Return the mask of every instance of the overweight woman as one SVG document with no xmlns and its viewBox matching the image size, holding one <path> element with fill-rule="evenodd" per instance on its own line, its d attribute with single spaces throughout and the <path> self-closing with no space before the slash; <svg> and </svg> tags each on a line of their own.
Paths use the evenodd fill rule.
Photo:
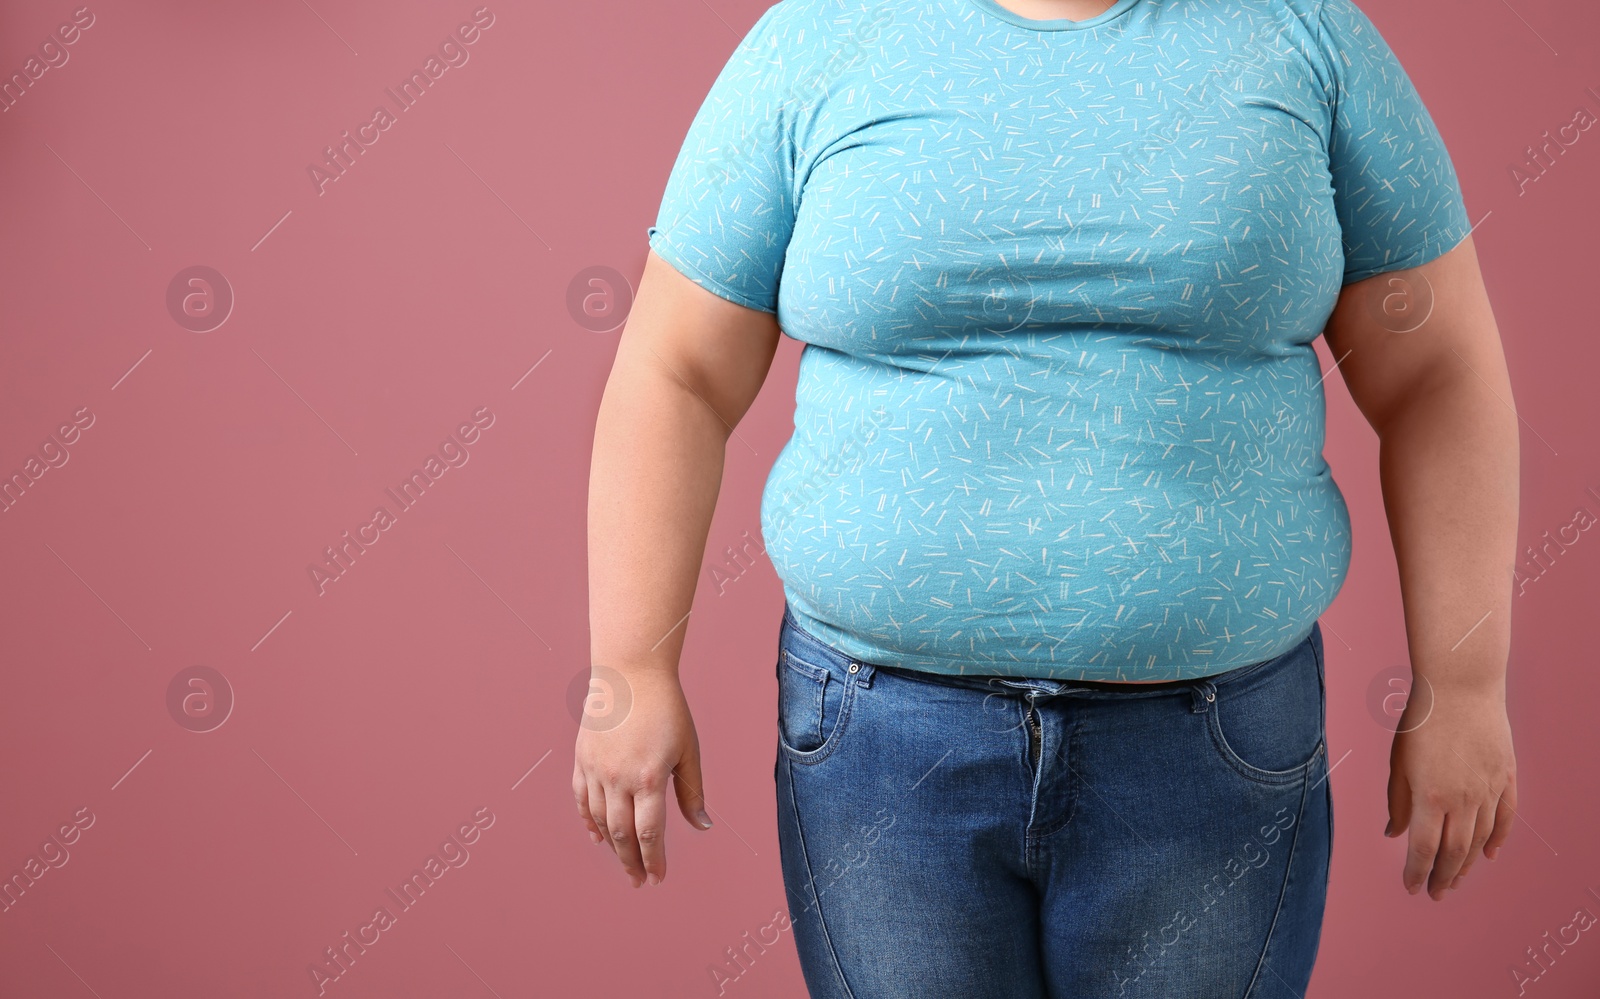
<svg viewBox="0 0 1600 999">
<path fill-rule="evenodd" d="M 787 597 L 777 645 L 777 820 L 792 933 L 812 997 L 1298 998 L 1310 980 L 1325 905 L 1332 830 L 1323 640 L 1317 622 L 1345 580 L 1351 521 L 1323 453 L 1325 380 L 1312 342 L 1322 334 L 1356 403 L 1379 437 L 1381 488 L 1398 563 L 1414 688 L 1392 747 L 1387 834 L 1409 836 L 1402 884 L 1439 900 L 1506 840 L 1515 804 L 1514 759 L 1504 697 L 1517 503 L 1517 417 L 1457 178 L 1440 134 L 1391 49 L 1353 0 L 826 0 L 783 0 L 760 17 L 713 83 L 670 174 L 641 283 L 597 417 L 588 521 L 592 662 L 621 673 L 633 700 L 624 724 L 579 729 L 573 785 L 579 814 L 637 885 L 663 877 L 669 795 L 692 826 L 708 828 L 696 731 L 678 678 L 679 658 L 729 437 L 761 387 L 781 333 L 803 342 L 792 438 L 772 467 L 760 511 L 765 545 Z M 1351 654 L 1358 686 L 1380 665 Z"/>
</svg>

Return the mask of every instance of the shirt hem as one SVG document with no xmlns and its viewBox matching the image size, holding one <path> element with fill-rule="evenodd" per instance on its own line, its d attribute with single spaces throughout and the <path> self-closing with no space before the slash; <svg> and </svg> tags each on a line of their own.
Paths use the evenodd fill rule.
<svg viewBox="0 0 1600 999">
<path fill-rule="evenodd" d="M 649 248 L 687 278 L 722 298 L 744 307 L 771 314 L 776 314 L 776 308 L 745 293 L 737 291 L 683 261 L 675 249 L 663 249 L 671 243 L 668 234 L 653 226 L 647 230 Z"/>
<path fill-rule="evenodd" d="M 1403 270 L 1415 269 L 1433 261 L 1460 246 L 1471 233 L 1469 228 L 1457 238 L 1445 238 L 1433 241 L 1397 260 L 1361 268 L 1346 273 L 1341 284 L 1345 286 L 1383 274 Z"/>
<path fill-rule="evenodd" d="M 1162 671 L 1153 675 L 1130 678 L 1127 670 L 1048 661 L 1007 662 L 957 659 L 937 656 L 908 656 L 877 648 L 814 618 L 790 601 L 788 610 L 796 624 L 813 638 L 853 660 L 872 665 L 949 676 L 1002 676 L 1010 678 L 1084 681 L 1142 683 L 1200 679 L 1278 658 L 1309 638 L 1316 624 L 1315 618 L 1277 650 L 1269 650 L 1268 654 L 1216 664 Z"/>
</svg>

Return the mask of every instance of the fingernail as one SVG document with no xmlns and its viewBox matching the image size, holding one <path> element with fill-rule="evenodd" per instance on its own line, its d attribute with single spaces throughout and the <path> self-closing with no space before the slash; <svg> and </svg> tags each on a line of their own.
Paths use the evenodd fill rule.
<svg viewBox="0 0 1600 999">
<path fill-rule="evenodd" d="M 1491 847 L 1486 853 L 1487 858 L 1492 861 L 1498 858 L 1497 857 L 1499 852 L 1499 847 Z"/>
<path fill-rule="evenodd" d="M 637 876 L 630 875 L 630 879 L 633 887 L 636 889 L 643 883 Z"/>
<path fill-rule="evenodd" d="M 1392 818 L 1386 822 L 1386 826 L 1384 832 L 1384 837 L 1390 837 L 1392 834 Z"/>
<path fill-rule="evenodd" d="M 592 843 L 597 845 L 602 842 L 602 837 L 597 833 L 591 831 L 590 835 Z"/>
<path fill-rule="evenodd" d="M 711 819 L 704 810 L 698 812 L 697 820 L 702 829 L 709 829 L 713 824 Z"/>
<path fill-rule="evenodd" d="M 649 874 L 647 879 L 649 884 L 653 886 L 659 885 L 661 879 L 656 873 Z"/>
</svg>

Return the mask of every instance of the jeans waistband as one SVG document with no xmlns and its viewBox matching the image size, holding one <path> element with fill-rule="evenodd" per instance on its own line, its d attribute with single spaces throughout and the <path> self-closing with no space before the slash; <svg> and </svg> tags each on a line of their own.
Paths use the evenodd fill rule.
<svg viewBox="0 0 1600 999">
<path fill-rule="evenodd" d="M 1215 681 L 1217 676 L 1165 681 L 1137 682 L 1118 682 L 1015 677 L 979 674 L 947 674 L 879 665 L 877 671 L 917 681 L 994 692 L 1016 691 L 1023 693 L 1058 695 L 1077 693 L 1108 693 L 1120 696 L 1155 696 L 1189 691 L 1204 681 Z"/>
</svg>

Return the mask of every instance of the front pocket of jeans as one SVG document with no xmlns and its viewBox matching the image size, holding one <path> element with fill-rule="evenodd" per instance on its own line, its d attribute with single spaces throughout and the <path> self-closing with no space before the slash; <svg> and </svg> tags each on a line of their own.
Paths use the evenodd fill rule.
<svg viewBox="0 0 1600 999">
<path fill-rule="evenodd" d="M 780 738 L 785 747 L 796 753 L 813 753 L 822 748 L 829 733 L 825 725 L 825 714 L 830 694 L 839 695 L 842 684 L 833 678 L 825 667 L 809 663 L 792 656 L 785 650 L 780 656 L 778 684 L 778 721 Z"/>
<path fill-rule="evenodd" d="M 1283 658 L 1233 682 L 1217 685 L 1215 699 L 1208 707 L 1210 734 L 1214 747 L 1223 760 L 1246 777 L 1263 782 L 1288 782 L 1301 777 L 1323 748 L 1323 694 L 1320 671 L 1310 644 L 1305 642 Z"/>
</svg>

